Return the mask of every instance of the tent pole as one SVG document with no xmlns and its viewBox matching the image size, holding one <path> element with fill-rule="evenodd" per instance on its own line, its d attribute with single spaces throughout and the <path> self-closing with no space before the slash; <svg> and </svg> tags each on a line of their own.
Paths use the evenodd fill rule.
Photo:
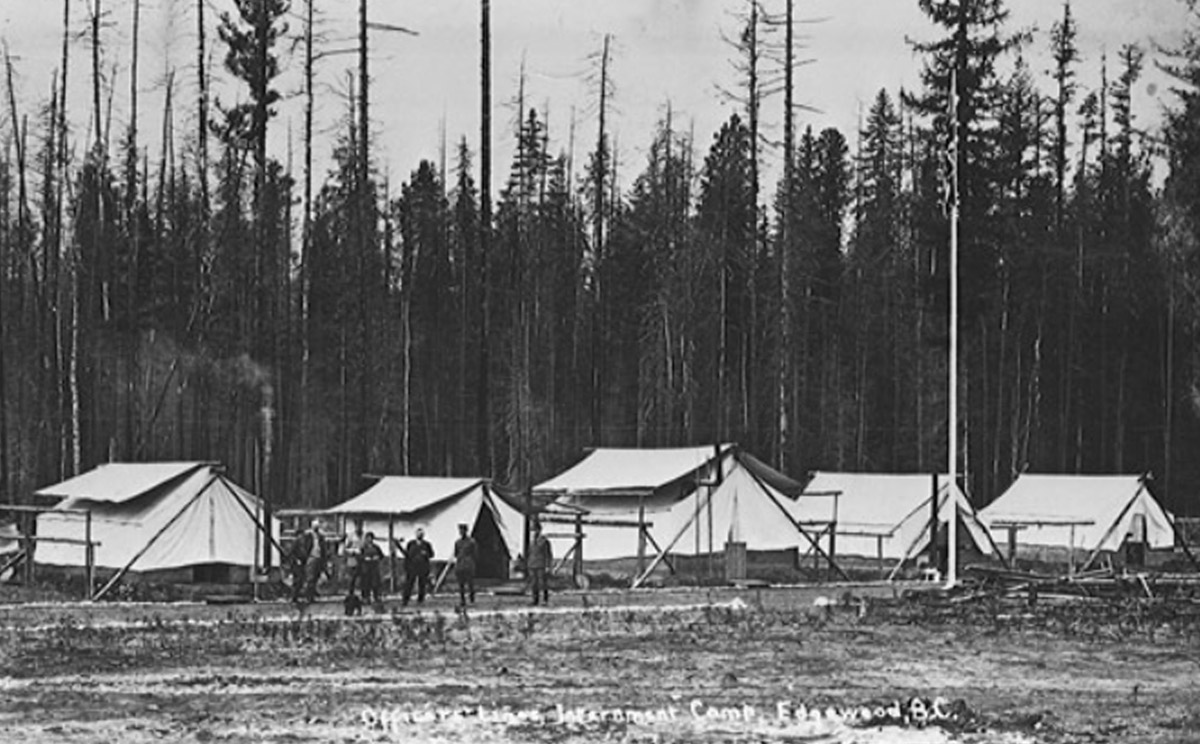
<svg viewBox="0 0 1200 744">
<path fill-rule="evenodd" d="M 716 571 L 715 564 L 716 551 L 713 542 L 713 486 L 708 486 L 708 502 L 704 507 L 704 511 L 708 511 L 708 577 L 712 578 Z M 720 468 L 722 463 L 718 462 L 715 467 Z"/>
<path fill-rule="evenodd" d="M 90 510 L 85 514 L 85 552 L 86 578 L 87 584 L 85 592 L 85 599 L 91 600 L 93 598 L 94 586 L 94 550 L 92 542 L 92 514 Z"/>
<path fill-rule="evenodd" d="M 648 541 L 653 547 L 655 551 L 663 552 L 660 546 L 649 531 L 647 528 L 646 535 Z M 669 559 L 664 554 L 663 562 L 666 563 L 672 574 L 676 573 L 676 569 Z"/>
<path fill-rule="evenodd" d="M 938 493 L 937 473 L 932 473 L 931 478 L 932 487 L 930 503 L 931 507 L 930 521 L 928 527 L 930 535 L 929 551 L 930 563 L 933 567 L 941 571 L 942 569 L 940 551 L 937 542 L 937 535 L 939 524 L 939 519 L 937 499 Z"/>
<path fill-rule="evenodd" d="M 644 498 L 644 494 L 639 494 L 638 521 L 637 568 L 638 566 L 638 575 L 642 574 L 645 566 L 646 550 L 646 536 Z"/>
<path fill-rule="evenodd" d="M 573 544 L 571 548 L 562 556 L 551 570 L 551 575 L 558 573 L 567 562 L 570 559 L 572 563 L 572 568 L 574 571 L 574 561 L 576 546 Z"/>
<path fill-rule="evenodd" d="M 230 491 L 234 494 L 234 499 L 254 522 L 257 531 L 256 538 L 259 533 L 266 536 L 269 542 L 279 553 L 282 559 L 286 554 L 281 545 L 270 532 L 268 525 L 261 523 L 255 513 L 250 511 L 249 507 L 243 502 L 241 497 L 236 488 L 231 488 Z M 262 497 L 256 497 L 261 501 Z"/>
<path fill-rule="evenodd" d="M 584 537 L 582 521 L 582 514 L 577 514 L 575 518 L 575 537 L 573 571 L 573 580 L 576 587 L 580 587 L 580 579 L 583 574 L 583 541 Z"/>
<path fill-rule="evenodd" d="M 25 555 L 24 570 L 24 582 L 26 587 L 32 587 L 35 577 L 35 560 L 36 540 L 32 535 L 36 520 L 33 514 L 25 514 L 22 519 L 22 531 Z"/>
<path fill-rule="evenodd" d="M 837 523 L 835 518 L 835 521 L 831 522 L 828 529 L 829 533 L 829 554 L 832 560 L 835 560 L 836 554 L 836 529 Z M 831 568 L 827 568 L 827 580 L 833 580 L 833 572 Z"/>
<path fill-rule="evenodd" d="M 923 529 L 908 547 L 899 562 L 893 569 L 887 580 L 892 581 L 901 569 L 917 550 L 920 540 L 925 533 Z M 939 514 L 940 506 L 938 502 L 938 494 L 935 492 L 934 496 L 930 498 L 933 503 L 933 514 Z M 930 542 L 936 542 L 936 530 L 930 529 Z M 954 499 L 954 493 L 947 488 L 947 499 Z M 952 518 L 956 516 L 956 512 L 952 512 Z M 957 508 L 956 502 L 953 508 Z M 932 528 L 933 524 L 928 526 Z"/>
<path fill-rule="evenodd" d="M 256 604 L 259 600 L 259 579 L 261 575 L 260 555 L 261 545 L 264 541 L 258 528 L 260 522 L 261 508 L 260 504 L 256 503 L 255 508 L 255 536 L 254 553 L 251 579 L 252 593 L 252 599 Z"/>
<path fill-rule="evenodd" d="M 436 594 L 444 582 L 453 564 L 453 560 L 447 560 L 441 572 L 430 590 L 430 595 Z"/>
<path fill-rule="evenodd" d="M 657 568 L 658 564 L 664 560 L 667 554 L 687 532 L 692 525 L 698 518 L 704 506 L 698 502 L 697 508 L 690 519 L 681 528 L 664 550 L 659 551 L 655 558 L 645 570 L 640 572 L 631 585 L 631 589 L 635 589 L 639 587 L 652 572 Z M 710 490 L 707 495 L 707 499 L 711 500 L 712 493 Z"/>
<path fill-rule="evenodd" d="M 1080 570 L 1086 571 L 1098 556 L 1100 552 L 1101 548 L 1125 516 L 1128 511 L 1132 508 L 1138 497 L 1145 488 L 1144 482 L 1142 483 L 1134 497 L 1127 503 L 1118 515 L 1112 522 L 1097 544 Z M 1070 553 L 1072 560 L 1074 549 L 1074 526 L 1072 524 Z"/>
<path fill-rule="evenodd" d="M 183 508 L 182 508 L 164 525 L 152 537 L 125 566 L 118 571 L 96 594 L 92 601 L 99 601 L 132 567 L 155 543 L 158 539 L 186 513 L 217 480 L 217 476 L 214 475 L 203 488 L 196 493 Z"/>
<path fill-rule="evenodd" d="M 1074 576 L 1075 571 L 1074 564 L 1075 537 L 1076 529 L 1076 525 L 1072 524 L 1069 527 L 1069 540 L 1068 563 L 1068 576 Z M 1089 557 L 1089 564 L 1091 562 Z"/>
</svg>

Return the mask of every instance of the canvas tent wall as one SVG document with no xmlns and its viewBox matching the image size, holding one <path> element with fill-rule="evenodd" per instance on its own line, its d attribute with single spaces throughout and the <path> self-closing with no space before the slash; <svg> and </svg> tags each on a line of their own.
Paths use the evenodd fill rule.
<svg viewBox="0 0 1200 744">
<path fill-rule="evenodd" d="M 1117 550 L 1131 532 L 1142 532 L 1136 536 L 1150 548 L 1171 548 L 1176 543 L 1172 518 L 1150 492 L 1145 478 L 1137 475 L 1065 475 L 1021 474 L 1004 493 L 980 512 L 982 520 L 996 532 L 1011 526 L 1018 529 L 1016 539 L 1019 547 L 1072 552 L 1072 547 L 1090 554 Z"/>
<path fill-rule="evenodd" d="M 875 474 L 817 471 L 796 502 L 794 513 L 804 519 L 835 519 L 837 524 L 836 557 L 852 555 L 894 561 L 912 560 L 928 547 L 933 509 L 934 476 L 930 474 Z M 998 555 L 992 537 L 956 483 L 950 490 L 946 475 L 938 475 L 937 480 L 939 530 L 948 525 L 953 509 L 948 490 L 958 504 L 960 519 L 959 542 L 985 555 Z"/>
<path fill-rule="evenodd" d="M 267 525 L 261 501 L 225 477 L 215 465 L 196 462 L 169 463 L 110 463 L 35 492 L 41 497 L 61 499 L 52 510 L 37 516 L 36 536 L 80 541 L 86 537 L 86 518 L 69 510 L 83 510 L 91 514 L 91 539 L 96 542 L 94 558 L 96 568 L 143 573 L 187 568 L 229 566 L 247 568 L 265 564 L 265 557 L 275 566 L 279 558 L 258 525 Z M 70 542 L 39 541 L 34 551 L 37 564 L 83 568 L 86 558 L 84 546 Z M 271 537 L 278 537 L 278 523 L 272 519 L 269 523 Z"/>
<path fill-rule="evenodd" d="M 507 578 L 510 561 L 523 549 L 524 516 L 493 492 L 487 480 L 476 478 L 385 476 L 357 496 L 325 512 L 330 515 L 363 522 L 364 532 L 373 532 L 386 552 L 389 532 L 397 539 L 411 539 L 417 528 L 424 528 L 426 539 L 434 546 L 436 560 L 451 557 L 454 542 L 458 539 L 458 524 L 467 524 L 479 547 L 480 555 L 478 575 L 487 578 Z"/>
<path fill-rule="evenodd" d="M 621 522 L 635 526 L 586 525 L 583 554 L 589 562 L 639 557 L 650 558 L 663 551 L 676 555 L 703 555 L 723 552 L 727 543 L 744 543 L 748 551 L 772 551 L 808 548 L 810 544 L 791 516 L 789 496 L 781 487 L 797 494 L 802 486 L 729 445 L 663 449 L 595 449 L 569 470 L 535 487 L 534 494 L 553 498 L 552 510 L 562 513 L 580 512 L 593 522 Z M 646 524 L 647 540 L 640 546 L 638 523 Z"/>
</svg>

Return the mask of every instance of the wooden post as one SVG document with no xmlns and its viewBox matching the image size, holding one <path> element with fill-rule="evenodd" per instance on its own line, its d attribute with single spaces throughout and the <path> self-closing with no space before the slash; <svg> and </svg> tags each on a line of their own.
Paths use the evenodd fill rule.
<svg viewBox="0 0 1200 744">
<path fill-rule="evenodd" d="M 262 546 L 268 541 L 263 539 L 260 528 L 262 511 L 261 499 L 256 497 L 255 510 L 255 538 L 253 552 L 253 558 L 250 577 L 252 592 L 252 601 L 256 603 L 260 600 L 259 586 L 261 577 L 261 564 Z"/>
<path fill-rule="evenodd" d="M 940 572 L 942 568 L 938 540 L 939 521 L 938 504 L 938 485 L 937 474 L 933 473 L 931 477 L 931 510 L 929 526 L 929 564 Z"/>
<path fill-rule="evenodd" d="M 831 559 L 829 564 L 826 569 L 827 580 L 832 580 L 834 572 L 832 567 L 833 563 L 836 559 L 836 520 L 831 522 L 828 529 L 830 542 L 829 554 Z"/>
<path fill-rule="evenodd" d="M 1007 525 L 1008 541 L 1008 562 L 1010 568 L 1015 566 L 1015 562 L 1017 546 L 1017 533 L 1018 527 L 1015 525 Z"/>
<path fill-rule="evenodd" d="M 582 519 L 582 514 L 576 514 L 575 519 L 575 543 L 573 561 L 573 580 L 576 587 L 580 587 L 580 579 L 583 574 L 583 541 L 584 537 Z"/>
<path fill-rule="evenodd" d="M 715 557 L 715 548 L 713 530 L 713 511 L 712 498 L 715 486 L 709 485 L 709 498 L 706 505 L 707 516 L 708 522 L 707 526 L 708 542 L 708 575 L 711 579 L 715 574 L 715 569 L 714 565 Z M 718 470 L 720 467 L 719 460 L 717 464 Z"/>
<path fill-rule="evenodd" d="M 92 541 L 92 515 L 89 510 L 85 515 L 85 563 L 86 569 L 85 573 L 86 579 L 85 599 L 91 600 L 94 592 L 94 547 Z"/>
<path fill-rule="evenodd" d="M 22 521 L 24 522 L 22 532 L 24 539 L 25 564 L 24 568 L 25 580 L 25 586 L 32 587 L 35 577 L 35 571 L 34 567 L 35 559 L 35 539 L 32 535 L 33 527 L 36 517 L 34 514 L 27 514 Z"/>
<path fill-rule="evenodd" d="M 886 568 L 884 563 L 883 544 L 884 537 L 881 533 L 876 535 L 877 549 L 877 557 L 881 580 L 886 578 Z"/>
<path fill-rule="evenodd" d="M 1073 577 L 1075 572 L 1074 561 L 1075 533 L 1076 528 L 1074 523 L 1069 526 L 1068 568 L 1068 575 Z"/>
<path fill-rule="evenodd" d="M 644 573 L 645 565 L 646 535 L 644 507 L 644 495 L 639 495 L 638 520 L 637 568 L 637 575 L 640 576 Z"/>
</svg>

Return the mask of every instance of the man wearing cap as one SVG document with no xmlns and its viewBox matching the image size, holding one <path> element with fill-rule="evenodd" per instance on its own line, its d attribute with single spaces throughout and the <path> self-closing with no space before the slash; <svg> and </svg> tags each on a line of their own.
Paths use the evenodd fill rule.
<svg viewBox="0 0 1200 744">
<path fill-rule="evenodd" d="M 433 546 L 425 540 L 423 528 L 417 528 L 415 537 L 404 546 L 405 581 L 403 591 L 402 602 L 403 606 L 407 606 L 412 595 L 412 591 L 415 583 L 418 590 L 418 603 L 423 603 L 425 596 L 429 592 L 431 564 L 434 553 Z"/>
<path fill-rule="evenodd" d="M 475 577 L 478 552 L 477 542 L 469 534 L 467 524 L 458 524 L 459 536 L 454 545 L 455 572 L 460 600 L 460 606 L 466 606 L 468 595 L 472 605 L 475 601 Z"/>
<path fill-rule="evenodd" d="M 549 603 L 549 591 L 547 581 L 547 574 L 552 565 L 553 555 L 551 545 L 547 536 L 543 534 L 541 524 L 535 520 L 532 525 L 533 532 L 528 563 L 532 604 Z"/>
</svg>

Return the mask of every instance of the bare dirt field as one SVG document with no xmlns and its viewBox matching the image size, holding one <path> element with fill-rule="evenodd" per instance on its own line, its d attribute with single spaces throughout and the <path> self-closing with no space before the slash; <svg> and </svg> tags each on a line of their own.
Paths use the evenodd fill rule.
<svg viewBox="0 0 1200 744">
<path fill-rule="evenodd" d="M 339 603 L 322 603 L 303 615 L 286 605 L 41 605 L 0 607 L 0 742 L 594 742 L 1154 742 L 1200 742 L 1200 606 L 1189 603 L 953 603 L 930 596 L 903 598 L 890 586 L 579 593 L 555 596 L 550 608 L 528 608 L 519 597 L 485 597 L 463 616 L 445 596 L 424 605 L 346 619 Z"/>
</svg>

